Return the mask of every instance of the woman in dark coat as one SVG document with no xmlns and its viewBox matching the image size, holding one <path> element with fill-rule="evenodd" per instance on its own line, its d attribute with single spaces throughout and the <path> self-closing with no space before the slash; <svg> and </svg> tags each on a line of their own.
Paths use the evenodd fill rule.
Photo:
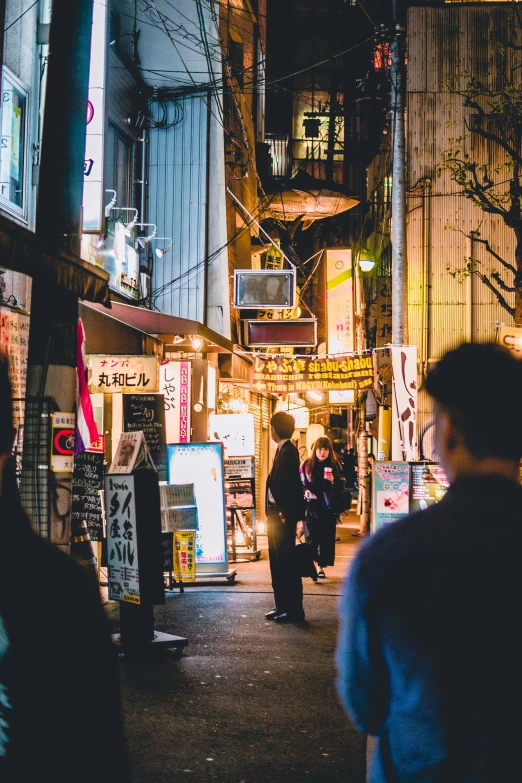
<svg viewBox="0 0 522 783">
<path fill-rule="evenodd" d="M 311 456 L 301 464 L 300 471 L 306 505 L 306 523 L 308 530 L 309 540 L 314 549 L 314 559 L 319 566 L 318 577 L 325 578 L 324 567 L 334 564 L 335 553 L 336 524 L 339 513 L 339 504 L 343 490 L 343 484 L 342 469 L 338 462 L 329 437 L 321 437 L 313 444 Z"/>
</svg>

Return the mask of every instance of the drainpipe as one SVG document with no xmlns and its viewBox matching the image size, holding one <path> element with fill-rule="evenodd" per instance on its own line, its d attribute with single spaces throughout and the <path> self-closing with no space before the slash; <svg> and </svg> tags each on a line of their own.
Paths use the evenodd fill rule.
<svg viewBox="0 0 522 783">
<path fill-rule="evenodd" d="M 211 156 L 211 115 L 212 99 L 213 95 L 211 90 L 207 91 L 207 127 L 206 150 L 206 193 L 205 216 L 205 254 L 203 270 L 203 323 L 206 327 L 208 323 L 208 316 L 207 312 L 208 306 L 208 272 L 210 240 L 210 178 Z"/>
<path fill-rule="evenodd" d="M 426 178 L 422 199 L 422 263 L 421 318 L 422 337 L 421 344 L 421 366 L 423 374 L 426 375 L 430 356 L 429 322 L 430 284 L 431 269 L 430 258 L 430 212 L 431 190 L 431 180 Z"/>
<path fill-rule="evenodd" d="M 466 276 L 465 283 L 465 303 L 466 311 L 465 334 L 466 342 L 473 342 L 474 332 L 473 301 L 473 294 L 474 290 L 473 281 L 473 272 L 474 262 L 473 258 L 474 248 L 474 240 L 475 232 L 471 232 L 466 239 L 466 256 L 468 260 L 469 268 L 470 273 Z"/>
</svg>

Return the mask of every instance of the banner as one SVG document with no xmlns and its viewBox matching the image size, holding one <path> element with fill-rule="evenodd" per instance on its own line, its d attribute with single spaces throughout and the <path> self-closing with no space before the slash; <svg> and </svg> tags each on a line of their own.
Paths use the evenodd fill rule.
<svg viewBox="0 0 522 783">
<path fill-rule="evenodd" d="M 190 441 L 191 384 L 191 362 L 168 360 L 160 364 L 160 392 L 164 395 L 166 434 L 167 443 L 186 443 Z"/>
<path fill-rule="evenodd" d="M 375 357 L 370 353 L 347 356 L 323 357 L 319 359 L 305 356 L 297 358 L 276 356 L 262 358 L 257 356 L 252 367 L 251 386 L 259 392 L 285 394 L 313 390 L 320 391 L 367 390 L 375 387 Z"/>
<path fill-rule="evenodd" d="M 195 537 L 196 535 L 195 531 L 174 530 L 174 579 L 181 581 L 195 581 Z"/>
<path fill-rule="evenodd" d="M 392 415 L 394 422 L 394 433 L 392 437 L 392 455 L 394 459 L 402 459 L 406 461 L 415 461 L 417 456 L 417 424 L 416 419 L 417 397 L 417 346 L 393 346 L 391 350 L 393 371 L 393 402 Z"/>
</svg>

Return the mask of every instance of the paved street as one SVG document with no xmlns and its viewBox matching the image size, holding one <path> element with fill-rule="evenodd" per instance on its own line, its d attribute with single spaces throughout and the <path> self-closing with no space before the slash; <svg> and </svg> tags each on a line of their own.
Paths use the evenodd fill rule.
<svg viewBox="0 0 522 783">
<path fill-rule="evenodd" d="M 327 569 L 328 578 L 315 584 L 309 579 L 304 580 L 307 627 L 279 626 L 264 620 L 264 612 L 273 608 L 266 551 L 260 562 L 237 563 L 238 584 L 187 588 L 185 594 L 169 593 L 165 607 L 156 607 L 156 629 L 188 637 L 189 644 L 180 659 L 151 663 L 121 662 L 122 686 L 128 738 L 133 762 L 135 783 L 158 783 L 214 780 L 220 783 L 246 783 L 320 781 L 332 783 L 363 783 L 365 776 L 365 739 L 349 725 L 335 694 L 333 660 L 337 629 L 336 609 L 341 579 L 359 542 L 351 536 L 357 518 L 350 513 L 349 525 L 337 528 L 341 536 L 335 568 Z M 109 616 L 117 628 L 118 606 L 108 604 Z"/>
</svg>

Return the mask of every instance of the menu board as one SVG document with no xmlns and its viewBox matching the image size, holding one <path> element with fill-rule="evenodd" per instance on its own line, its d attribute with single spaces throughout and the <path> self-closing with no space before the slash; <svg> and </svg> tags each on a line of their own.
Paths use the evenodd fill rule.
<svg viewBox="0 0 522 783">
<path fill-rule="evenodd" d="M 83 451 L 75 457 L 72 478 L 71 520 L 86 523 L 91 540 L 96 541 L 101 541 L 103 537 L 103 514 L 101 497 L 100 493 L 103 489 L 104 475 L 104 457 L 103 453 Z"/>
<path fill-rule="evenodd" d="M 409 501 L 410 479 L 410 465 L 406 462 L 375 461 L 373 468 L 373 492 L 372 505 L 373 533 L 378 531 L 386 525 L 408 515 L 410 511 Z"/>
<path fill-rule="evenodd" d="M 411 470 L 410 493 L 410 513 L 426 509 L 430 506 L 440 501 L 447 491 L 449 484 L 448 480 L 442 468 L 436 463 L 411 463 Z"/>
<path fill-rule="evenodd" d="M 143 431 L 149 451 L 157 471 L 159 480 L 166 480 L 167 474 L 167 458 L 164 401 L 163 394 L 123 394 L 123 428 L 125 432 Z"/>
<path fill-rule="evenodd" d="M 109 598 L 136 604 L 140 604 L 140 583 L 138 555 L 135 485 L 134 475 L 120 476 L 107 476 L 105 480 L 105 498 L 107 525 L 107 546 Z"/>
<path fill-rule="evenodd" d="M 201 443 L 197 444 L 168 444 L 168 484 L 194 484 L 199 527 L 196 533 L 196 564 L 212 564 L 221 567 L 227 563 L 225 500 L 223 469 L 223 445 L 219 443 Z"/>
</svg>

